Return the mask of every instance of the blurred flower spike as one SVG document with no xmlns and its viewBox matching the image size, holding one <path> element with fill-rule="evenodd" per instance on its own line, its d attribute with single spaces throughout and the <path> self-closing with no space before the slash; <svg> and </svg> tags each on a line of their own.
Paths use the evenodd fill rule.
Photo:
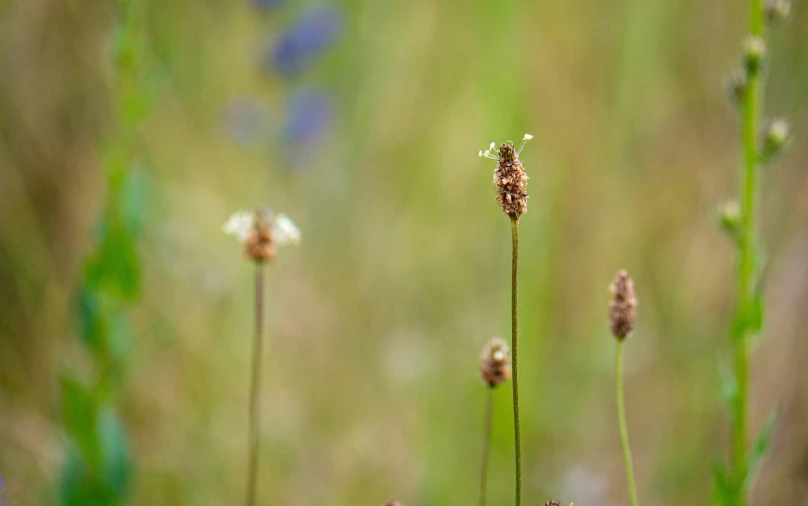
<svg viewBox="0 0 808 506">
<path fill-rule="evenodd" d="M 256 7 L 262 9 L 269 9 L 281 6 L 286 3 L 286 0 L 251 0 L 250 3 Z"/>
<path fill-rule="evenodd" d="M 282 34 L 276 41 L 267 57 L 267 63 L 277 72 L 283 75 L 292 76 L 306 71 L 314 62 L 339 36 L 342 30 L 342 18 L 337 10 L 329 7 L 314 7 L 304 14 L 298 23 Z"/>
<path fill-rule="evenodd" d="M 239 211 L 230 216 L 223 226 L 224 233 L 233 236 L 241 242 L 246 256 L 259 263 L 273 262 L 277 251 L 277 247 L 292 244 L 296 245 L 300 242 L 301 234 L 297 226 L 284 214 L 273 214 L 270 210 L 260 209 L 254 212 Z"/>
<path fill-rule="evenodd" d="M 328 130 L 332 122 L 333 116 L 332 104 L 326 95 L 314 89 L 305 89 L 295 94 L 290 101 L 285 129 L 285 140 L 306 144 L 319 141 Z"/>
</svg>

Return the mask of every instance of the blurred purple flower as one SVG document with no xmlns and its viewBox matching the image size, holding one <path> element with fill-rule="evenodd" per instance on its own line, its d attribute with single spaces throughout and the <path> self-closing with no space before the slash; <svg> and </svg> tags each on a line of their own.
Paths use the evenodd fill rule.
<svg viewBox="0 0 808 506">
<path fill-rule="evenodd" d="M 333 117 L 333 110 L 332 105 L 328 97 L 320 91 L 313 89 L 305 89 L 295 93 L 290 102 L 284 132 L 286 139 L 296 142 L 306 144 L 320 140 L 330 127 Z"/>
<path fill-rule="evenodd" d="M 266 9 L 278 7 L 286 3 L 286 0 L 251 0 L 250 3 L 259 8 Z"/>
<path fill-rule="evenodd" d="M 269 115 L 266 107 L 255 99 L 244 97 L 234 99 L 228 104 L 223 121 L 223 127 L 228 136 L 237 144 L 246 147 L 260 142 L 268 133 Z"/>
<path fill-rule="evenodd" d="M 293 75 L 307 70 L 315 60 L 319 56 L 338 38 L 342 30 L 342 18 L 337 10 L 329 7 L 322 6 L 309 9 L 297 23 L 278 38 L 267 56 L 267 63 L 277 72 L 284 75 Z"/>
</svg>

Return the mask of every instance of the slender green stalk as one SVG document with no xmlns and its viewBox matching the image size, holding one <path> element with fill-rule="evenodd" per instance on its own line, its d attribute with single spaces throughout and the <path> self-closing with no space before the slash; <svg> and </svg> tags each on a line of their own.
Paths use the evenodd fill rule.
<svg viewBox="0 0 808 506">
<path fill-rule="evenodd" d="M 760 127 L 762 84 L 762 76 L 759 67 L 747 73 L 747 87 L 742 100 L 742 111 L 741 134 L 743 157 L 743 168 L 741 178 L 741 213 L 739 255 L 737 266 L 737 321 L 745 322 L 754 295 L 754 287 L 756 282 L 759 233 L 757 216 L 758 184 L 760 157 L 757 138 Z M 749 344 L 750 330 L 747 324 L 743 322 L 741 332 L 734 342 L 734 362 L 737 387 L 732 428 L 732 467 L 738 492 L 738 505 L 743 506 L 746 501 L 743 485 L 747 470 L 747 412 L 749 381 Z M 762 0 L 750 0 L 749 36 L 762 37 L 764 33 L 764 12 Z"/>
<path fill-rule="evenodd" d="M 638 506 L 638 502 L 633 467 L 632 459 L 625 413 L 623 386 L 623 346 L 625 339 L 617 339 L 615 359 L 615 384 L 618 418 L 621 442 L 624 460 L 627 486 L 632 506 Z"/>
<path fill-rule="evenodd" d="M 259 453 L 259 407 L 262 346 L 264 331 L 264 264 L 259 262 L 256 266 L 255 277 L 255 333 L 253 347 L 249 408 L 249 456 L 248 479 L 246 502 L 247 506 L 255 506 L 257 473 Z"/>
<path fill-rule="evenodd" d="M 489 454 L 492 431 L 493 409 L 494 387 L 489 387 L 488 389 L 485 412 L 484 431 L 481 471 L 480 475 L 479 498 L 478 506 L 485 506 L 486 502 L 487 488 L 487 480 L 489 460 Z"/>
<path fill-rule="evenodd" d="M 517 329 L 518 325 L 517 308 L 517 281 L 518 259 L 518 219 L 511 218 L 512 234 L 512 292 L 511 296 L 512 312 L 512 380 L 513 402 L 514 422 L 515 444 L 515 502 L 516 506 L 520 506 L 521 502 L 521 446 L 518 389 L 518 348 Z"/>
</svg>

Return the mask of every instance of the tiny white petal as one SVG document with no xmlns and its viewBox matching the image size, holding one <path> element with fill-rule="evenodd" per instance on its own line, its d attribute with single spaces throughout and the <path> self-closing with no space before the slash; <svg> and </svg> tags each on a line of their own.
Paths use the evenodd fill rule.
<svg viewBox="0 0 808 506">
<path fill-rule="evenodd" d="M 494 151 L 496 148 L 496 146 L 494 142 L 491 142 L 490 147 L 490 151 Z"/>
<path fill-rule="evenodd" d="M 490 153 L 489 149 L 488 151 L 487 149 L 484 153 L 485 158 L 486 157 L 489 157 Z"/>
<path fill-rule="evenodd" d="M 483 152 L 481 149 L 478 154 L 479 157 L 483 157 L 484 155 L 483 156 Z"/>
<path fill-rule="evenodd" d="M 533 135 L 529 134 L 526 133 L 523 138 L 523 140 L 531 140 L 533 137 Z"/>
<path fill-rule="evenodd" d="M 273 238 L 279 245 L 292 244 L 299 244 L 301 237 L 301 233 L 298 227 L 294 224 L 290 218 L 283 214 L 278 214 L 273 221 L 272 232 Z"/>
<path fill-rule="evenodd" d="M 242 242 L 246 239 L 254 225 L 254 220 L 253 213 L 246 211 L 238 211 L 229 217 L 222 228 L 225 234 L 233 236 Z"/>
</svg>

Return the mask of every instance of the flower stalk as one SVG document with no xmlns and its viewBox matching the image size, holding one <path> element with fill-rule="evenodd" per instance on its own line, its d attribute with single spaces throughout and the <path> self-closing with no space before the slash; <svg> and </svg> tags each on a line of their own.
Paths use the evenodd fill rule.
<svg viewBox="0 0 808 506">
<path fill-rule="evenodd" d="M 511 308 L 512 340 L 511 344 L 512 352 L 512 380 L 514 432 L 515 452 L 515 506 L 521 505 L 521 441 L 519 407 L 518 374 L 518 320 L 517 309 L 518 295 L 517 282 L 518 260 L 518 218 L 511 218 L 512 238 L 512 247 Z"/>
<path fill-rule="evenodd" d="M 740 193 L 736 224 L 732 238 L 737 250 L 735 275 L 736 291 L 736 307 L 732 333 L 734 386 L 730 400 L 731 424 L 731 444 L 729 468 L 721 494 L 726 503 L 741 506 L 745 505 L 750 481 L 751 459 L 760 458 L 749 454 L 748 443 L 749 439 L 748 414 L 750 377 L 749 372 L 752 341 L 760 333 L 763 317 L 762 292 L 762 260 L 763 254 L 758 209 L 760 197 L 759 179 L 761 166 L 777 157 L 787 146 L 790 136 L 788 125 L 784 120 L 778 119 L 771 122 L 764 133 L 762 125 L 764 80 L 768 53 L 767 27 L 787 17 L 790 7 L 788 0 L 770 0 L 765 6 L 763 0 L 749 0 L 749 16 L 748 35 L 744 42 L 742 68 L 736 74 L 742 76 L 736 97 L 740 112 L 740 132 L 742 163 L 740 174 Z"/>
<path fill-rule="evenodd" d="M 511 367 L 508 355 L 508 344 L 500 338 L 495 337 L 486 344 L 481 355 L 480 364 L 480 371 L 481 377 L 488 390 L 485 410 L 484 433 L 479 498 L 479 505 L 484 506 L 486 502 L 486 495 L 489 454 L 493 417 L 494 390 L 502 383 L 511 377 Z"/>
<path fill-rule="evenodd" d="M 259 209 L 254 212 L 240 211 L 232 215 L 223 226 L 224 232 L 237 238 L 241 242 L 243 254 L 255 264 L 255 329 L 252 352 L 248 416 L 248 435 L 249 441 L 247 487 L 245 498 L 247 506 L 254 506 L 256 502 L 260 439 L 260 392 L 264 333 L 265 279 L 266 265 L 274 261 L 278 247 L 287 244 L 297 244 L 300 240 L 300 231 L 289 218 L 282 214 L 276 215 L 265 209 Z"/>
<path fill-rule="evenodd" d="M 247 506 L 255 506 L 257 474 L 259 455 L 260 430 L 259 405 L 261 370 L 264 329 L 265 269 L 264 263 L 256 262 L 255 269 L 255 331 L 252 354 L 251 379 L 250 385 L 249 416 L 249 456 L 247 494 Z"/>
<path fill-rule="evenodd" d="M 482 506 L 486 505 L 489 456 L 492 433 L 494 388 L 489 386 L 486 396 L 486 402 L 484 422 L 484 433 L 482 457 L 482 462 L 481 466 L 478 505 Z"/>
<path fill-rule="evenodd" d="M 511 219 L 512 249 L 511 302 L 511 314 L 512 336 L 511 340 L 512 356 L 512 378 L 513 406 L 515 458 L 515 505 L 520 506 L 522 474 L 521 467 L 521 443 L 518 386 L 518 319 L 517 310 L 518 300 L 517 291 L 518 253 L 518 225 L 520 217 L 527 212 L 528 193 L 526 189 L 528 178 L 519 159 L 519 155 L 527 142 L 534 137 L 526 133 L 518 150 L 511 142 L 502 143 L 497 150 L 495 143 L 491 143 L 489 149 L 479 152 L 479 156 L 498 161 L 493 176 L 493 181 L 497 191 L 496 199 L 504 213 Z"/>
<path fill-rule="evenodd" d="M 638 502 L 633 467 L 632 456 L 629 441 L 624 402 L 623 375 L 623 340 L 618 340 L 616 345 L 615 364 L 615 382 L 616 398 L 621 444 L 623 454 L 627 485 L 631 506 L 638 506 Z"/>
<path fill-rule="evenodd" d="M 615 367 L 615 383 L 616 401 L 619 429 L 626 476 L 626 482 L 631 505 L 638 506 L 637 494 L 625 412 L 623 380 L 623 348 L 625 342 L 633 330 L 636 320 L 636 311 L 637 301 L 634 290 L 633 282 L 626 270 L 620 270 L 610 287 L 611 301 L 609 315 L 611 331 L 616 340 Z"/>
</svg>

